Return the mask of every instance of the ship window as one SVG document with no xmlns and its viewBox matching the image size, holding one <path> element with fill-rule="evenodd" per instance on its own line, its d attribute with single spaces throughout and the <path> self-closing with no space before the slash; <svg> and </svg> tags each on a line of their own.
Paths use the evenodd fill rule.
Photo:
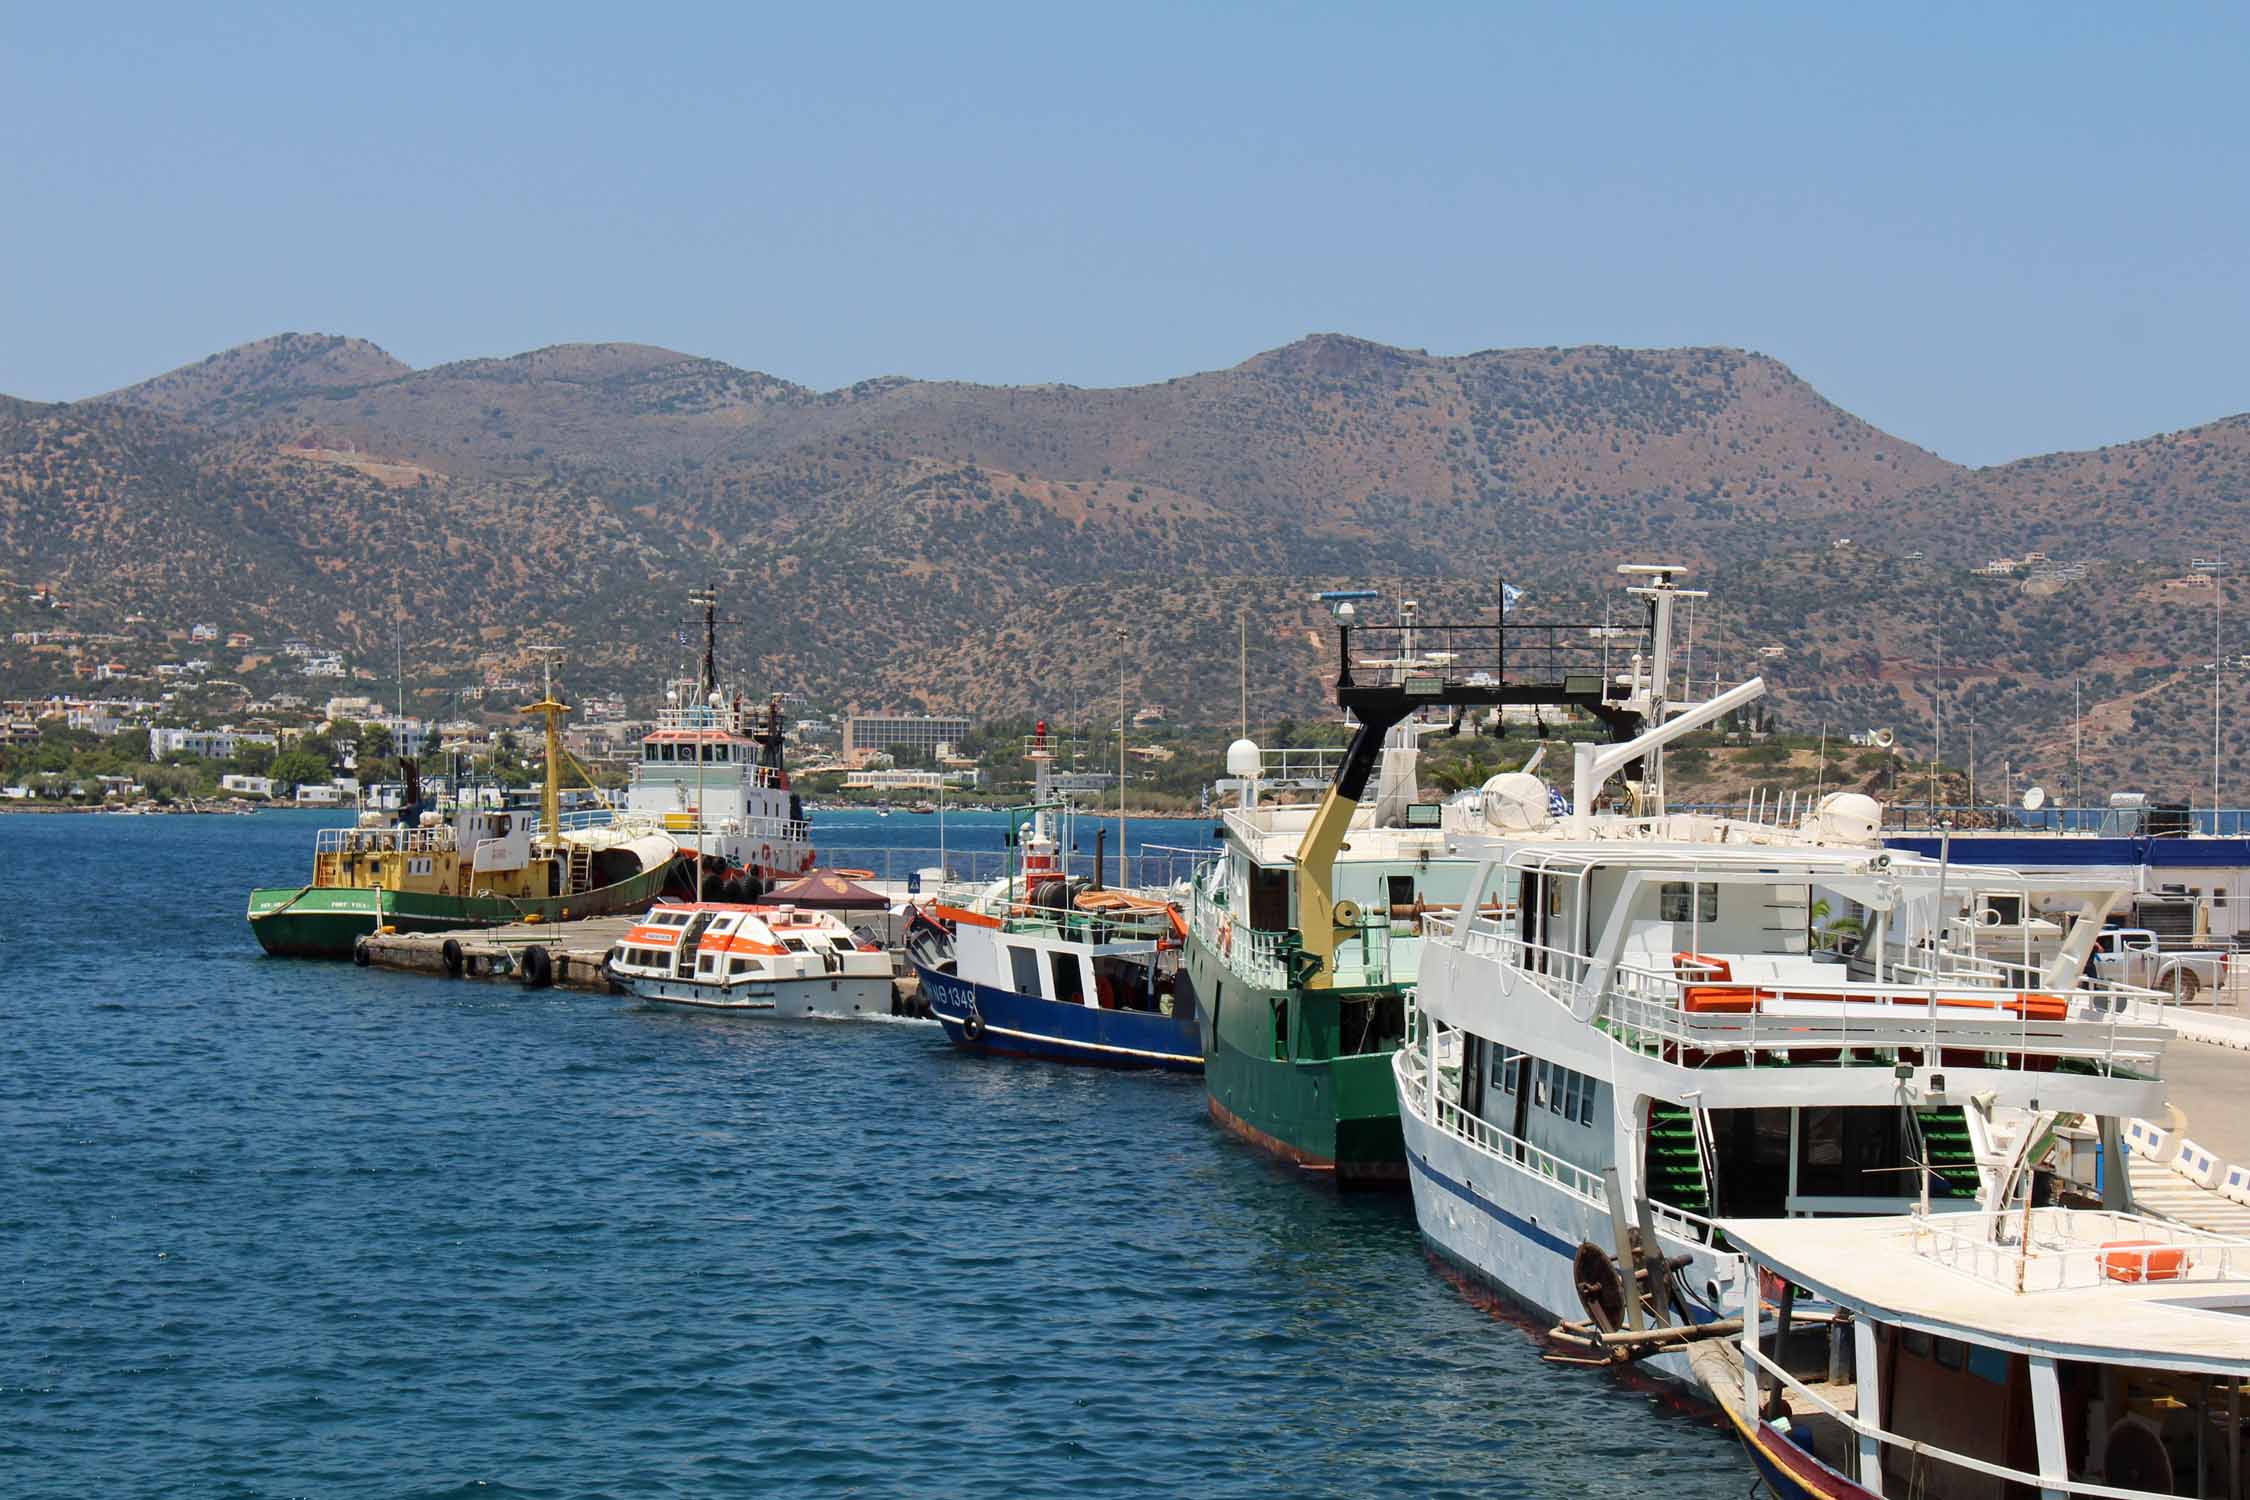
<svg viewBox="0 0 2250 1500">
<path fill-rule="evenodd" d="M 1935 1361 L 1942 1369 L 1957 1370 L 1964 1367 L 1964 1348 L 1960 1342 L 1947 1338 L 1936 1338 L 1933 1349 Z"/>
<path fill-rule="evenodd" d="M 662 761 L 669 762 L 674 760 L 674 746 L 669 742 L 664 742 L 656 747 L 656 758 Z"/>
<path fill-rule="evenodd" d="M 1082 1004 L 1084 1000 L 1084 987 L 1079 958 L 1076 952 L 1058 951 L 1050 952 L 1050 961 L 1055 984 L 1054 999 L 1061 1003 Z"/>
<path fill-rule="evenodd" d="M 1273 1006 L 1272 1059 L 1281 1060 L 1286 1059 L 1289 1024 L 1289 1001 L 1285 998 L 1278 998 Z"/>
<path fill-rule="evenodd" d="M 2019 894 L 1988 894 L 1983 899 L 1984 909 L 1994 913 L 1996 920 L 1995 925 L 2018 926 L 2023 922 L 2023 897 Z"/>
<path fill-rule="evenodd" d="M 1493 1049 L 1493 1079 L 1505 1094 L 1513 1094 L 1517 1091 L 1519 1070 L 1517 1060 L 1525 1055 L 1503 1046 Z"/>
<path fill-rule="evenodd" d="M 710 973 L 714 971 L 716 961 L 715 956 L 707 953 L 700 956 L 698 967 L 701 973 Z"/>
<path fill-rule="evenodd" d="M 731 759 L 730 747 L 724 744 L 720 744 L 714 748 L 713 758 L 718 761 L 725 762 Z"/>
<path fill-rule="evenodd" d="M 1014 986 L 1017 993 L 1036 997 L 1042 994 L 1036 952 L 1030 948 L 1018 946 L 1009 946 Z"/>
<path fill-rule="evenodd" d="M 1595 1081 L 1588 1077 L 1584 1082 L 1580 1103 L 1578 1121 L 1581 1125 L 1590 1127 L 1593 1122 L 1593 1110 L 1595 1091 Z"/>
<path fill-rule="evenodd" d="M 1902 1331 L 1903 1350 L 1908 1357 L 1922 1359 L 1930 1358 L 1932 1338 L 1926 1331 L 1909 1328 Z"/>
<path fill-rule="evenodd" d="M 741 957 L 736 957 L 731 960 L 731 973 L 735 975 L 742 975 L 750 972 L 752 965 L 749 959 Z"/>
<path fill-rule="evenodd" d="M 1534 1077 L 1532 1102 L 1535 1107 L 1550 1108 L 1550 1065 L 1543 1059 L 1536 1063 Z"/>
<path fill-rule="evenodd" d="M 1695 883 L 1694 888 L 1694 911 L 1690 910 L 1690 884 L 1685 882 L 1667 882 L 1660 887 L 1660 919 L 1669 922 L 1715 922 L 1718 918 L 1718 889 L 1716 883 Z"/>
</svg>

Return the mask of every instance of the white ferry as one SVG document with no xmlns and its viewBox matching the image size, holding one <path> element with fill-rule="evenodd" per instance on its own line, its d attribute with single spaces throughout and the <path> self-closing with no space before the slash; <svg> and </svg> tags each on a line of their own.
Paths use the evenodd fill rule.
<svg viewBox="0 0 2250 1500">
<path fill-rule="evenodd" d="M 1732 1303 L 1737 1261 L 1717 1226 L 1808 1216 L 1962 1210 L 2003 1203 L 2036 1173 L 2043 1193 L 2077 1190 L 2044 1163 L 2057 1114 L 2096 1121 L 2112 1206 L 2122 1207 L 2121 1121 L 2159 1109 L 2167 1029 L 2124 1018 L 2149 992 L 2086 977 L 2087 956 L 2124 886 L 2067 874 L 2035 879 L 1992 867 L 1964 870 L 1880 848 L 1880 807 L 1856 793 L 1832 797 L 1799 829 L 1665 813 L 1661 799 L 1663 744 L 1757 698 L 1757 680 L 1675 715 L 1662 690 L 1671 583 L 1666 571 L 1638 591 L 1659 599 L 1653 669 L 1631 686 L 1656 728 L 1619 746 L 1580 745 L 1565 812 L 1535 776 L 1496 776 L 1484 790 L 1482 860 L 1456 914 L 1428 916 L 1409 1040 L 1392 1061 L 1411 1186 L 1423 1236 L 1447 1260 L 1518 1301 L 1606 1338 L 1668 1317 L 1676 1328 L 1716 1321 Z M 1632 1345 L 1653 1372 L 1693 1383 L 1687 1340 Z M 1605 815 L 1593 809 L 1611 775 L 1639 764 L 1633 808 Z"/>
<path fill-rule="evenodd" d="M 835 914 L 788 905 L 768 906 L 707 902 L 659 906 L 648 912 L 609 953 L 608 966 L 613 982 L 642 1000 L 660 1004 L 721 1011 L 770 1014 L 782 1018 L 862 1018 L 901 1015 L 889 955 L 876 943 L 861 938 Z"/>
</svg>

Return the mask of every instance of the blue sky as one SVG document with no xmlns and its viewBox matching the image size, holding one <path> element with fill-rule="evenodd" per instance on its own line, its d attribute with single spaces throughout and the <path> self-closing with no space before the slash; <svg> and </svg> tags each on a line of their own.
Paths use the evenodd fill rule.
<svg viewBox="0 0 2250 1500">
<path fill-rule="evenodd" d="M 584 7 L 493 2 L 465 7 L 205 12 L 188 6 L 7 7 L 0 59 L 0 393 L 76 399 L 281 329 L 355 333 L 418 366 L 581 339 L 655 342 L 827 388 L 877 374 L 1113 386 L 1226 365 L 1316 330 L 1447 352 L 1543 344 L 1730 345 L 1775 354 L 1848 410 L 1963 463 L 2122 440 L 2250 410 L 2248 114 L 2239 105 L 2250 19 L 2245 7 L 1143 6 Z"/>
</svg>

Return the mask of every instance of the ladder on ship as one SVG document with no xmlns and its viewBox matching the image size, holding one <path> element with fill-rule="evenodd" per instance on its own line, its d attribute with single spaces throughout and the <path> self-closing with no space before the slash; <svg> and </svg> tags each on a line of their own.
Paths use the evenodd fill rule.
<svg viewBox="0 0 2250 1500">
<path fill-rule="evenodd" d="M 1646 1181 L 1649 1196 L 1657 1201 L 1701 1216 L 1710 1212 L 1709 1186 L 1693 1111 L 1683 1106 L 1665 1101 L 1650 1101 L 1646 1149 Z"/>
<path fill-rule="evenodd" d="M 1977 1192 L 1979 1179 L 1973 1146 L 1961 1106 L 1938 1106 L 1911 1111 L 1920 1148 L 1920 1159 L 1932 1175 L 1931 1196 L 1935 1198 L 1973 1198 Z"/>
<path fill-rule="evenodd" d="M 571 844 L 568 848 L 566 891 L 571 894 L 581 894 L 591 889 L 591 871 L 592 849 L 580 844 Z"/>
</svg>

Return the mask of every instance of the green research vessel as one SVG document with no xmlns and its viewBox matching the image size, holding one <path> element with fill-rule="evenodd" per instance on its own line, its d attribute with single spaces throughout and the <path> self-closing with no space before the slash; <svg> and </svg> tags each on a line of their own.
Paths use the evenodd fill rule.
<svg viewBox="0 0 2250 1500">
<path fill-rule="evenodd" d="M 1352 605 L 1338 606 L 1340 658 L 1337 699 L 1358 724 L 1345 749 L 1264 751 L 1245 738 L 1229 748 L 1227 768 L 1239 803 L 1222 815 L 1222 856 L 1199 872 L 1189 896 L 1185 978 L 1193 987 L 1204 1055 L 1209 1113 L 1221 1126 L 1272 1153 L 1350 1186 L 1404 1183 L 1406 1170 L 1391 1059 L 1404 1037 L 1406 996 L 1417 980 L 1424 917 L 1457 911 L 1481 857 L 1460 854 L 1457 822 L 1471 811 L 1420 800 L 1416 772 L 1421 737 L 1462 732 L 1468 709 L 1490 709 L 1495 730 L 1506 706 L 1567 706 L 1597 717 L 1616 739 L 1637 733 L 1640 717 L 1613 700 L 1607 659 L 1613 633 L 1583 626 L 1512 624 L 1503 609 L 1479 626 L 1418 624 L 1410 601 L 1395 625 L 1354 625 Z M 1317 804 L 1268 800 L 1291 788 L 1323 791 Z"/>
</svg>

